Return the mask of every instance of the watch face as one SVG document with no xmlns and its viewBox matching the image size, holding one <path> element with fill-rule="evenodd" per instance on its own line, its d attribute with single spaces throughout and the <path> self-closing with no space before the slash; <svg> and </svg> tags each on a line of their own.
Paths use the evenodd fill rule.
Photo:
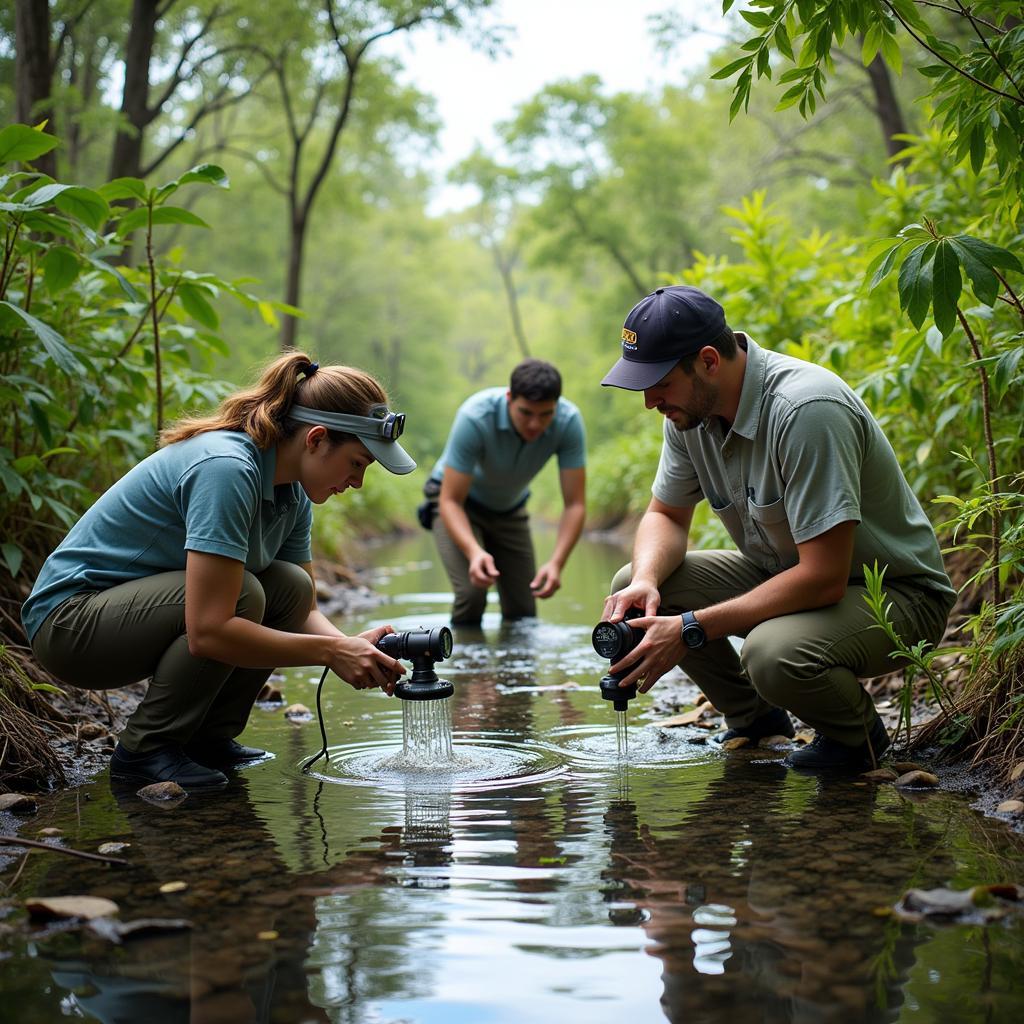
<svg viewBox="0 0 1024 1024">
<path fill-rule="evenodd" d="M 682 630 L 682 638 L 687 647 L 694 649 L 698 649 L 704 646 L 706 638 L 703 628 L 696 622 L 690 622 Z"/>
</svg>

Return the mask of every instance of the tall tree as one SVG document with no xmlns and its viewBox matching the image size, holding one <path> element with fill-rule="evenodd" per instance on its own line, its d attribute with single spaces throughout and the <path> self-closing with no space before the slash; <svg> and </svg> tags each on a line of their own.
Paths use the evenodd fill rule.
<svg viewBox="0 0 1024 1024">
<path fill-rule="evenodd" d="M 309 23 L 323 25 L 326 33 L 311 46 L 302 41 L 279 48 L 274 64 L 274 75 L 287 123 L 288 165 L 286 196 L 288 207 L 289 246 L 284 299 L 288 306 L 300 305 L 306 237 L 313 208 L 334 161 L 340 141 L 361 96 L 369 52 L 384 39 L 430 25 L 451 30 L 463 30 L 469 17 L 490 6 L 493 0 L 362 0 L 342 6 L 333 0 L 322 0 L 322 4 L 309 3 Z M 298 326 L 294 316 L 283 317 L 280 339 L 282 349 L 294 347 Z M 485 45 L 493 45 L 495 35 L 483 30 L 478 38 Z M 322 7 L 323 18 L 313 18 L 313 6 Z M 320 145 L 317 157 L 308 155 L 314 145 Z"/>
<path fill-rule="evenodd" d="M 15 68 L 16 120 L 26 125 L 43 118 L 50 120 L 49 131 L 54 132 L 51 96 L 53 68 L 50 34 L 50 14 L 48 0 L 15 0 L 16 64 Z M 36 161 L 37 168 L 47 174 L 55 176 L 56 156 L 51 150 Z"/>
</svg>

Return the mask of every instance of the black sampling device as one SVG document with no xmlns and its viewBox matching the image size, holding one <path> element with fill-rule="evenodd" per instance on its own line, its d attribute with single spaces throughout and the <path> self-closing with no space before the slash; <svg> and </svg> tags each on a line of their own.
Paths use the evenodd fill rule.
<svg viewBox="0 0 1024 1024">
<path fill-rule="evenodd" d="M 392 658 L 410 660 L 414 666 L 410 680 L 403 680 L 396 684 L 394 694 L 404 700 L 437 700 L 452 696 L 454 688 L 450 681 L 439 679 L 434 670 L 435 662 L 449 658 L 453 651 L 453 634 L 447 626 L 428 628 L 422 627 L 397 633 L 386 634 L 377 643 L 377 648 Z M 321 751 L 301 765 L 301 771 L 306 772 L 322 757 L 329 761 L 328 746 L 321 705 L 321 692 L 330 668 L 325 667 L 317 688 L 316 703 L 322 741 Z"/>
<path fill-rule="evenodd" d="M 411 661 L 413 666 L 411 677 L 397 682 L 394 695 L 404 700 L 437 700 L 451 696 L 455 690 L 451 682 L 439 678 L 434 671 L 435 662 L 450 658 L 453 651 L 453 634 L 447 626 L 420 628 L 384 635 L 377 644 L 378 649 L 393 658 Z"/>
<path fill-rule="evenodd" d="M 624 619 L 618 622 L 601 621 L 595 627 L 592 634 L 592 643 L 596 652 L 614 664 L 632 652 L 644 637 L 644 630 L 629 626 L 629 620 L 643 616 L 643 612 L 636 608 L 628 610 Z M 619 683 L 635 667 L 635 663 L 614 674 L 610 672 L 601 678 L 599 685 L 602 698 L 613 702 L 614 711 L 626 711 L 630 700 L 637 696 L 636 682 L 627 687 L 620 687 Z"/>
</svg>

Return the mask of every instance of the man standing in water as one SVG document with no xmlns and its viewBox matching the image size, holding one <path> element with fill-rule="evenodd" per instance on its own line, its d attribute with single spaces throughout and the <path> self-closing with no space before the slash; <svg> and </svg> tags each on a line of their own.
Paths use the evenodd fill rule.
<svg viewBox="0 0 1024 1024">
<path fill-rule="evenodd" d="M 627 661 L 637 663 L 622 682 L 646 691 L 675 664 L 680 664 L 727 720 L 721 739 L 795 734 L 787 710 L 816 729 L 814 743 L 787 756 L 789 766 L 810 769 L 859 769 L 872 764 L 890 745 L 890 738 L 859 679 L 892 670 L 891 643 L 875 624 L 866 604 L 862 565 L 886 567 L 885 584 L 893 625 L 907 643 L 940 641 L 954 596 L 932 528 L 901 471 L 890 443 L 862 401 L 842 380 L 824 368 L 760 348 L 749 336 L 729 329 L 722 306 L 697 288 L 673 285 L 648 295 L 629 312 L 622 331 L 621 357 L 601 383 L 643 393 L 646 407 L 665 416 L 663 448 L 650 503 L 637 529 L 632 562 L 616 575 L 603 617 L 616 622 L 633 606 L 645 613 L 630 624 L 647 632 Z M 727 528 L 737 551 L 686 550 L 694 507 L 704 497 Z M 746 638 L 739 655 L 729 641 L 731 635 Z"/>
<path fill-rule="evenodd" d="M 458 410 L 445 448 L 424 488 L 428 520 L 454 591 L 452 622 L 457 625 L 480 625 L 490 584 L 496 583 L 504 619 L 535 616 L 537 598 L 548 598 L 560 588 L 561 572 L 581 532 L 585 517 L 585 432 L 578 408 L 561 395 L 561 376 L 555 367 L 541 360 L 527 359 L 513 369 L 508 389 L 495 386 L 472 395 Z M 525 505 L 530 494 L 528 485 L 551 457 L 557 455 L 563 504 L 553 555 L 537 569 Z M 435 499 L 439 516 L 432 516 Z"/>
</svg>

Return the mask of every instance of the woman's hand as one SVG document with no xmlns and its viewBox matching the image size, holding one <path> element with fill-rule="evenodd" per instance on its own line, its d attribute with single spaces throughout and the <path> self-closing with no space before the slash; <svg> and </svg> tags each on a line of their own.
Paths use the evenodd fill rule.
<svg viewBox="0 0 1024 1024">
<path fill-rule="evenodd" d="M 379 650 L 376 646 L 382 636 L 395 631 L 391 625 L 384 625 L 365 631 L 357 636 L 338 637 L 333 647 L 332 657 L 328 665 L 330 669 L 356 689 L 362 689 L 378 687 L 391 696 L 397 682 L 405 672 L 404 665 Z"/>
</svg>

